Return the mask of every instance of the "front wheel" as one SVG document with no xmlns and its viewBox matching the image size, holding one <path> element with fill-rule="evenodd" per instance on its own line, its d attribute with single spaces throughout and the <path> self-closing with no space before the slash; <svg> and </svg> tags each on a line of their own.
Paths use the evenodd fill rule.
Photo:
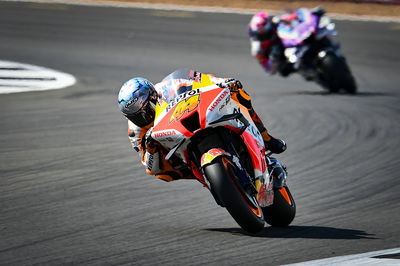
<svg viewBox="0 0 400 266">
<path fill-rule="evenodd" d="M 332 92 L 337 92 L 342 89 L 351 94 L 355 94 L 357 90 L 357 86 L 354 78 L 349 67 L 346 62 L 345 58 L 339 57 L 333 53 L 328 53 L 325 57 L 321 59 L 319 66 L 321 72 L 320 77 L 322 81 L 328 88 Z"/>
<path fill-rule="evenodd" d="M 260 232 L 264 227 L 265 222 L 264 220 L 262 211 L 258 204 L 257 200 L 244 189 L 238 180 L 235 169 L 236 165 L 231 162 L 231 160 L 226 157 L 222 156 L 212 161 L 214 162 L 204 167 L 204 171 L 207 178 L 210 183 L 211 190 L 223 204 L 234 219 L 245 231 L 252 233 Z"/>
<path fill-rule="evenodd" d="M 284 185 L 282 188 L 274 190 L 274 200 L 272 205 L 267 207 L 262 208 L 264 216 L 266 222 L 272 226 L 281 227 L 285 227 L 289 225 L 293 220 L 295 216 L 296 212 L 296 205 L 288 187 Z"/>
</svg>

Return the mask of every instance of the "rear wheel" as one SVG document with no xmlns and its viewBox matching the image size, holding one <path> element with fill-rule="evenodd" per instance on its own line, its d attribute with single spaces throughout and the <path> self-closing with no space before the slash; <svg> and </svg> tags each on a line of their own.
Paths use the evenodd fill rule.
<svg viewBox="0 0 400 266">
<path fill-rule="evenodd" d="M 226 157 L 222 156 L 212 161 L 214 162 L 204 167 L 204 171 L 207 178 L 210 183 L 211 189 L 237 223 L 246 231 L 252 233 L 260 232 L 264 227 L 265 222 L 263 217 L 263 213 L 255 197 L 249 194 L 238 181 L 238 177 L 235 172 L 236 165 L 231 162 L 231 160 Z"/>
<path fill-rule="evenodd" d="M 324 84 L 328 87 L 331 92 L 337 92 L 342 89 L 351 94 L 356 94 L 357 88 L 355 80 L 345 59 L 336 55 L 337 54 L 329 53 L 321 60 L 320 64 L 320 68 L 322 72 L 321 77 Z"/>
<path fill-rule="evenodd" d="M 295 216 L 296 212 L 296 207 L 295 202 L 287 186 L 284 186 L 280 189 L 274 190 L 274 200 L 272 205 L 267 207 L 262 208 L 265 220 L 269 224 L 273 226 L 281 227 L 285 227 L 289 225 L 293 220 Z"/>
</svg>

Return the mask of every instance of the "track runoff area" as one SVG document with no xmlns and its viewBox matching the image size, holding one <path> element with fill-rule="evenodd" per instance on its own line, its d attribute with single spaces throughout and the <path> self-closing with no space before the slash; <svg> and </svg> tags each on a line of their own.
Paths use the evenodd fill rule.
<svg viewBox="0 0 400 266">
<path fill-rule="evenodd" d="M 9 93 L 15 93 L 33 91 L 39 91 L 65 88 L 74 85 L 76 81 L 75 77 L 66 73 L 48 68 L 22 63 L 0 60 L 0 94 Z M 176 11 L 200 12 L 221 13 L 252 14 L 258 10 L 205 7 L 183 6 L 178 5 L 137 3 L 96 2 L 90 1 L 83 1 L 41 0 L 28 1 L 16 0 L 6 0 L 5 1 L 20 2 L 53 3 L 92 6 L 109 6 L 121 8 L 136 8 L 151 9 L 169 11 L 175 10 Z M 400 265 L 400 248 L 395 248 L 365 253 L 328 258 L 293 264 L 288 264 L 292 266 L 311 266 L 334 265 Z M 354 16 L 335 14 L 330 14 L 334 19 L 349 20 L 387 22 L 400 22 L 399 18 L 378 17 L 370 16 Z"/>
</svg>

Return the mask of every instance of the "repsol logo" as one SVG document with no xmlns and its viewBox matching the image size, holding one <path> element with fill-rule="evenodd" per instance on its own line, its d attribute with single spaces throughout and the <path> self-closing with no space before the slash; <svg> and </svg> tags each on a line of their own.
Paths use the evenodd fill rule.
<svg viewBox="0 0 400 266">
<path fill-rule="evenodd" d="M 218 105 L 229 93 L 229 92 L 225 90 L 214 102 L 208 109 L 209 111 L 213 111 L 216 106 L 218 106 Z"/>
<path fill-rule="evenodd" d="M 168 136 L 174 135 L 176 134 L 174 130 L 173 132 L 172 130 L 170 131 L 166 131 L 154 133 L 154 138 L 158 138 Z"/>
<path fill-rule="evenodd" d="M 179 95 L 171 101 L 167 107 L 166 108 L 167 113 L 174 105 L 186 98 L 190 96 L 192 96 L 200 93 L 200 90 L 198 89 L 194 89 L 196 90 L 190 90 L 183 93 Z"/>
</svg>

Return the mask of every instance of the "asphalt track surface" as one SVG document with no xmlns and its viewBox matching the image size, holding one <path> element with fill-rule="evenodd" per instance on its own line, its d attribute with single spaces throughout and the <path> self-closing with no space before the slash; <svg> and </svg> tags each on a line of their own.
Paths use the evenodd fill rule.
<svg viewBox="0 0 400 266">
<path fill-rule="evenodd" d="M 61 90 L 0 95 L 0 265 L 60 264 L 97 265 L 130 264 L 139 265 L 275 265 L 400 247 L 400 121 L 400 72 L 400 24 L 389 23 L 337 21 L 338 37 L 359 84 L 360 93 L 356 95 L 327 95 L 317 86 L 295 75 L 286 79 L 267 76 L 250 56 L 245 27 L 251 16 L 241 15 L 159 11 L 148 10 L 0 2 L 0 59 L 49 67 L 72 74 L 79 80 L 74 86 Z M 287 228 L 266 227 L 259 235 L 250 235 L 241 230 L 225 210 L 215 204 L 209 192 L 198 183 L 189 180 L 166 183 L 145 174 L 126 137 L 126 122 L 117 109 L 116 97 L 122 82 L 134 76 L 143 76 L 157 82 L 171 72 L 180 67 L 188 67 L 222 76 L 239 78 L 253 97 L 253 104 L 273 134 L 286 140 L 289 148 L 279 158 L 287 164 L 290 174 L 288 183 L 297 201 L 298 211 L 293 224 Z"/>
</svg>

